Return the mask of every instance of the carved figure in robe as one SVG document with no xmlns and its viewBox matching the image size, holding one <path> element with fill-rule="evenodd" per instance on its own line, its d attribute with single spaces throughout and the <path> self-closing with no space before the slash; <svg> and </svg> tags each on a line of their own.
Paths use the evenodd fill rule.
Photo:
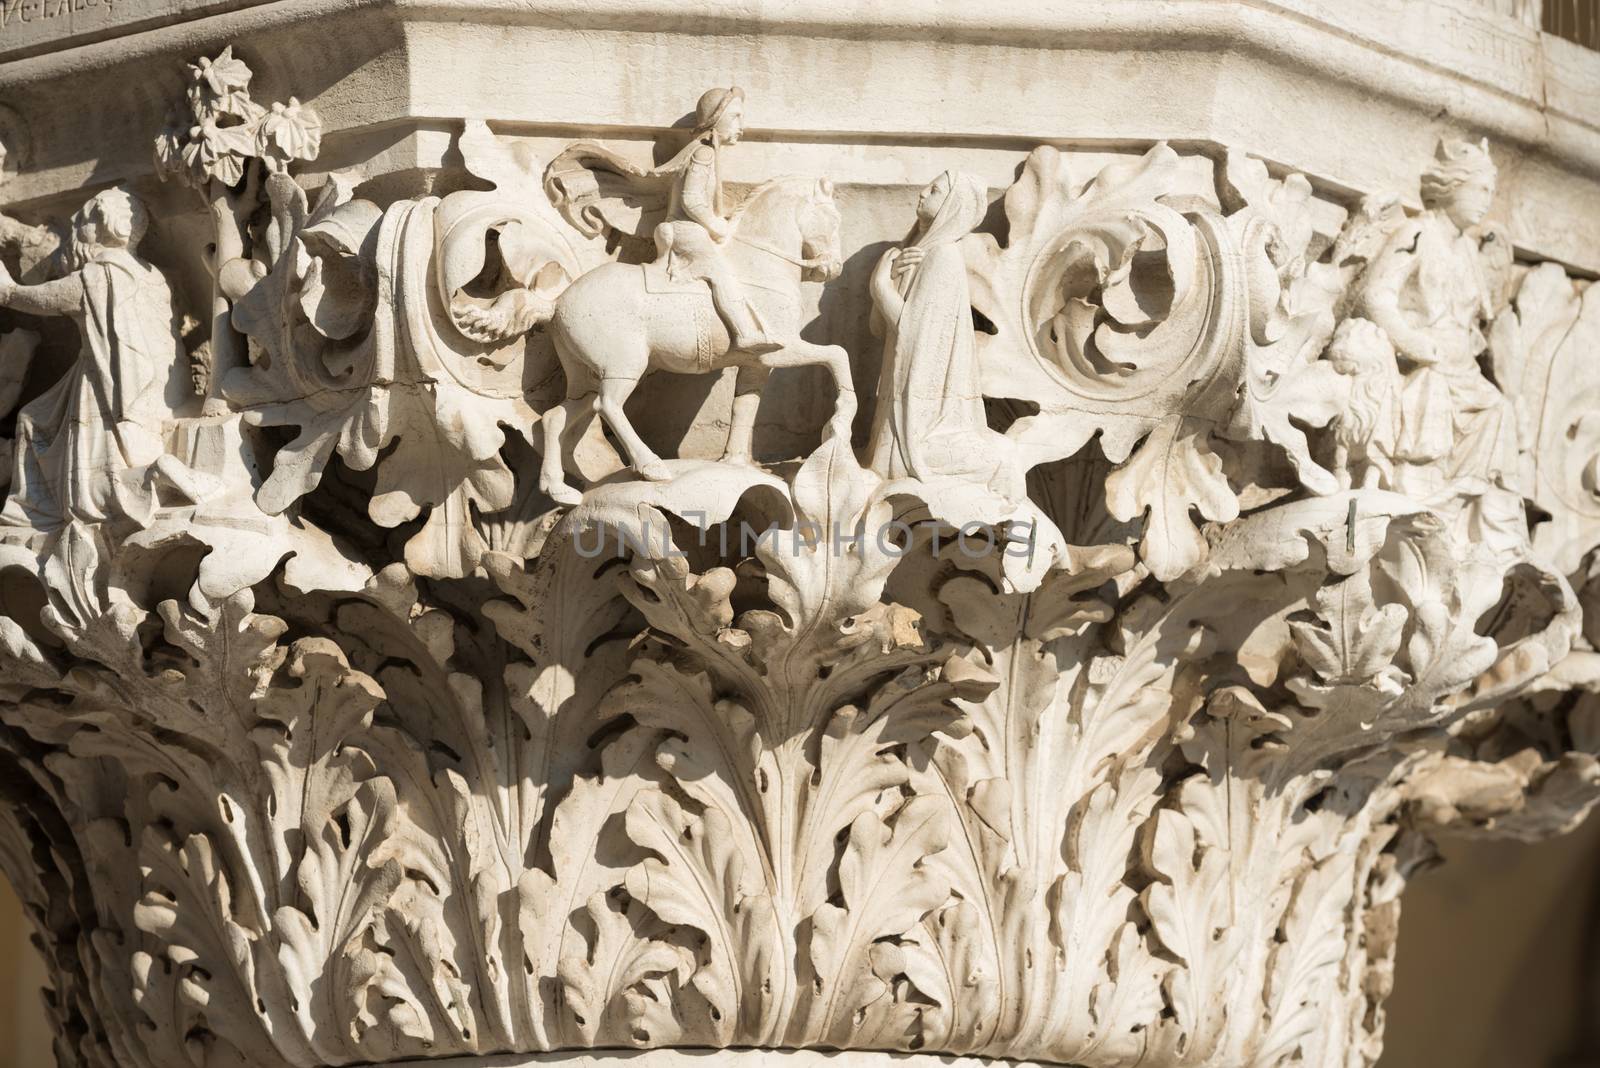
<svg viewBox="0 0 1600 1068">
<path fill-rule="evenodd" d="M 1487 252 L 1479 230 L 1494 195 L 1496 172 L 1485 145 L 1459 141 L 1442 143 L 1422 179 L 1423 214 L 1399 224 L 1365 273 L 1359 287 L 1355 310 L 1382 328 L 1408 368 L 1400 404 L 1397 489 L 1450 512 L 1452 502 L 1474 501 L 1474 522 L 1521 525 L 1520 503 L 1504 499 L 1516 466 L 1515 418 L 1508 401 L 1482 372 L 1478 361 L 1487 346 L 1482 325 L 1498 311 L 1497 248 Z M 1501 239 L 1490 230 L 1490 245 Z"/>
<path fill-rule="evenodd" d="M 16 274 L 24 281 L 44 280 L 51 264 L 60 257 L 61 234 L 55 229 L 44 226 L 32 226 L 0 214 L 0 262 L 16 265 Z M 14 414 L 24 390 L 40 336 L 31 330 L 13 329 L 0 334 L 0 421 Z M 13 437 L 0 436 L 0 495 L 8 489 L 12 480 L 15 442 Z M 0 165 L 4 160 L 4 152 L 0 149 Z"/>
<path fill-rule="evenodd" d="M 580 142 L 557 156 L 547 171 L 547 187 L 554 203 L 571 213 L 575 203 L 599 198 L 599 187 L 589 172 L 591 167 L 618 172 L 646 187 L 666 185 L 667 199 L 664 220 L 653 230 L 657 254 L 673 277 L 704 281 L 709 286 L 714 306 L 730 335 L 733 349 L 755 356 L 775 351 L 784 344 L 769 337 L 745 291 L 745 284 L 723 249 L 737 238 L 721 180 L 725 148 L 738 143 L 744 131 L 745 93 L 738 87 L 709 89 L 697 102 L 695 129 L 688 143 L 668 162 L 646 173 L 597 145 Z"/>
<path fill-rule="evenodd" d="M 127 518 L 145 525 L 166 492 L 196 505 L 217 489 L 216 480 L 196 472 L 168 454 L 164 435 L 173 412 L 169 395 L 175 376 L 185 373 L 187 362 L 174 323 L 171 291 L 160 272 L 136 253 L 148 223 L 145 208 L 129 191 L 119 187 L 99 193 L 74 215 L 68 251 L 69 274 L 33 285 L 18 284 L 0 263 L 0 305 L 31 315 L 69 317 L 77 323 L 83 344 L 77 362 L 54 386 L 24 407 L 18 418 L 12 494 L 0 515 L 0 525 L 49 531 L 73 520 L 94 523 Z"/>
<path fill-rule="evenodd" d="M 1015 500 L 1024 494 L 1022 474 L 1011 461 L 1011 442 L 988 426 L 981 390 L 964 245 L 987 211 L 987 190 L 981 179 L 947 170 L 921 191 L 917 205 L 917 222 L 905 244 L 882 255 L 871 278 L 871 294 L 885 340 L 877 406 L 869 446 L 869 466 L 886 479 L 913 478 L 929 481 L 952 479 L 985 485 L 1000 496 Z"/>
<path fill-rule="evenodd" d="M 13 330 L 0 335 L 0 420 L 13 414 L 26 383 L 27 374 L 40 338 L 38 334 L 25 330 Z M 12 481 L 15 450 L 15 438 L 0 435 L 0 494 L 8 489 Z"/>
</svg>

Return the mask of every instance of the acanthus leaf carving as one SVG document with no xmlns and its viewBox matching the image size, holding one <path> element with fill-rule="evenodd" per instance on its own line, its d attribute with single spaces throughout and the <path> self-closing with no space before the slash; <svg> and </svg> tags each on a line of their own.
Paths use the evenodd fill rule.
<svg viewBox="0 0 1600 1068">
<path fill-rule="evenodd" d="M 66 228 L 6 227 L 0 304 L 79 327 L 76 362 L 46 331 L 0 334 L 0 410 L 41 366 L 71 369 L 17 415 L 12 484 L 0 521 L 0 724 L 0 859 L 35 902 L 78 1063 L 286 1068 L 615 1048 L 866 1049 L 1079 1065 L 1370 1065 L 1377 1054 L 1399 892 L 1439 828 L 1531 838 L 1571 827 L 1600 797 L 1587 351 L 1593 290 L 1553 263 L 1514 269 L 1504 231 L 1484 221 L 1495 172 L 1484 146 L 1448 141 L 1424 174 L 1420 212 L 1380 193 L 1363 199 L 1232 150 L 1036 148 L 991 216 L 985 180 L 950 169 L 920 188 L 905 239 L 877 248 L 866 285 L 882 363 L 868 434 L 852 433 L 865 324 L 829 308 L 877 210 L 821 175 L 734 182 L 749 100 L 733 86 L 704 94 L 681 150 L 646 166 L 630 142 L 576 142 L 540 166 L 526 133 L 467 122 L 428 188 L 298 171 L 321 151 L 323 123 L 305 103 L 252 101 L 250 66 L 230 51 L 189 67 L 189 91 L 155 150 L 161 171 L 203 192 L 215 258 L 187 257 L 208 278 L 207 331 L 164 329 L 184 296 L 139 250 L 148 208 L 126 187 L 97 195 Z M 819 424 L 768 439 L 762 397 L 794 398 L 772 371 L 825 371 Z M 695 412 L 654 412 L 659 370 L 705 377 Z"/>
</svg>

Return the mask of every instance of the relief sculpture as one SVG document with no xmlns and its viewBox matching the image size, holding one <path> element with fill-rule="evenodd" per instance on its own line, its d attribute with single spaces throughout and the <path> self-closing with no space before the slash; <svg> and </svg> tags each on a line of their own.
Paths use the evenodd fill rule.
<svg viewBox="0 0 1600 1068">
<path fill-rule="evenodd" d="M 1005 454 L 1009 441 L 990 430 L 984 409 L 963 242 L 978 227 L 988 209 L 988 190 L 979 179 L 956 172 L 945 172 L 928 185 L 917 198 L 917 225 L 905 246 L 884 253 L 871 278 L 873 300 L 885 332 L 883 371 L 879 385 L 877 414 L 868 448 L 870 467 L 884 478 L 951 479 L 989 487 L 1002 497 L 1022 497 L 1021 473 Z"/>
<path fill-rule="evenodd" d="M 671 469 L 638 437 L 622 407 L 647 371 L 656 367 L 680 373 L 707 373 L 728 366 L 740 367 L 726 461 L 749 463 L 760 388 L 772 369 L 811 364 L 827 367 L 838 395 L 830 433 L 846 437 L 856 406 L 847 354 L 840 347 L 815 345 L 799 338 L 800 282 L 836 278 L 841 265 L 839 219 L 830 184 L 825 179 L 777 178 L 758 186 L 731 215 L 719 174 L 721 155 L 742 133 L 744 95 L 735 89 L 708 91 L 699 102 L 695 132 L 681 153 L 660 169 L 643 175 L 597 149 L 579 144 L 551 165 L 549 187 L 567 190 L 575 181 L 571 173 L 590 154 L 641 180 L 669 183 L 667 217 L 654 228 L 655 261 L 638 267 L 610 266 L 584 276 L 558 298 L 549 314 L 549 328 L 567 380 L 567 400 L 543 414 L 544 457 L 540 487 L 559 503 L 574 505 L 582 498 L 566 486 L 561 460 L 571 438 L 585 428 L 579 417 L 596 412 L 620 440 L 635 472 L 656 482 L 672 478 Z M 557 198 L 571 212 L 578 200 Z M 716 318 L 705 314 L 707 302 L 715 308 Z"/>
<path fill-rule="evenodd" d="M 638 140 L 578 141 L 537 159 L 535 138 L 475 120 L 453 128 L 444 163 L 417 188 L 321 170 L 322 121 L 308 104 L 254 102 L 251 67 L 231 50 L 195 65 L 155 155 L 177 220 L 161 268 L 146 258 L 147 200 L 124 184 L 96 193 L 71 220 L 0 224 L 0 422 L 16 450 L 0 530 L 0 866 L 30 903 L 50 963 L 60 1064 L 118 1068 L 302 1068 L 579 1049 L 746 1048 L 896 1051 L 1093 1068 L 1376 1064 L 1403 889 L 1442 831 L 1533 839 L 1572 828 L 1600 798 L 1597 292 L 1556 264 L 1521 262 L 1490 216 L 1496 172 L 1486 144 L 1447 138 L 1413 190 L 1346 191 L 1227 149 L 1050 144 L 1008 158 L 998 187 L 955 158 L 863 194 L 826 173 L 731 180 L 750 102 L 737 87 L 709 90 L 652 166 Z M 825 391 L 799 447 L 765 431 L 804 388 Z M 661 371 L 705 380 L 675 445 Z M 49 320 L 75 322 L 82 344 L 66 352 Z"/>
<path fill-rule="evenodd" d="M 1479 231 L 1493 197 L 1495 171 L 1486 146 L 1446 141 L 1422 179 L 1423 215 L 1399 224 L 1361 280 L 1355 309 L 1382 329 L 1407 369 L 1400 398 L 1401 435 L 1397 443 L 1396 487 L 1419 500 L 1437 505 L 1454 498 L 1472 499 L 1463 535 L 1479 542 L 1516 543 L 1522 521 L 1520 500 L 1511 484 L 1516 472 L 1515 414 L 1499 390 L 1485 376 L 1478 361 L 1488 347 L 1483 328 L 1504 308 L 1503 282 L 1493 272 L 1508 265 L 1494 258 L 1507 239 L 1493 230 Z"/>
<path fill-rule="evenodd" d="M 189 384 L 187 361 L 175 328 L 172 295 L 160 272 L 136 253 L 148 224 L 145 206 L 125 189 L 111 189 L 92 198 L 74 217 L 66 258 L 73 268 L 60 278 L 29 285 L 18 284 L 0 263 L 0 305 L 32 315 L 70 317 L 78 326 L 82 344 L 76 364 L 54 388 L 19 414 L 15 487 L 0 520 L 14 531 L 52 531 L 71 521 L 94 523 L 120 518 L 147 525 L 165 492 L 184 504 L 199 505 L 216 492 L 215 478 L 194 470 L 169 452 L 168 430 Z"/>
</svg>

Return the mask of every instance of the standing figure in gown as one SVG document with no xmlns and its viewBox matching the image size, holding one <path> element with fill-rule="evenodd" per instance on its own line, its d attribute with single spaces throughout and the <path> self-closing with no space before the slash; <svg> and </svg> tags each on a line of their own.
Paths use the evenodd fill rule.
<svg viewBox="0 0 1600 1068">
<path fill-rule="evenodd" d="M 51 281 L 21 286 L 0 264 L 0 305 L 31 315 L 71 317 L 78 325 L 82 342 L 79 357 L 63 378 L 19 413 L 13 485 L 0 519 L 0 526 L 47 532 L 73 521 L 92 523 L 129 519 L 147 525 L 164 489 L 193 505 L 215 490 L 214 481 L 167 454 L 165 432 L 174 415 L 169 392 L 188 365 L 174 324 L 171 291 L 159 270 L 136 254 L 148 221 L 144 206 L 120 186 L 98 194 L 74 215 L 71 239 L 71 273 Z"/>
<path fill-rule="evenodd" d="M 888 250 L 877 264 L 870 283 L 876 314 L 884 329 L 884 357 L 869 450 L 869 466 L 885 479 L 949 480 L 980 485 L 1007 502 L 1025 497 L 1023 474 L 1011 460 L 1011 442 L 988 426 L 982 395 L 963 242 L 980 223 L 987 210 L 987 188 L 977 177 L 947 170 L 923 190 L 917 203 L 917 223 L 904 247 Z"/>
</svg>

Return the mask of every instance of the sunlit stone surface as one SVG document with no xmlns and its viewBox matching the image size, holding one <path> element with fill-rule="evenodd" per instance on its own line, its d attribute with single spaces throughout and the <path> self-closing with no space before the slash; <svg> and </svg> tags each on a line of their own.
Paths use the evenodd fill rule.
<svg viewBox="0 0 1600 1068">
<path fill-rule="evenodd" d="M 1573 828 L 1599 798 L 1600 289 L 1600 55 L 1546 33 L 1527 4 L 1093 1 L 1008 5 L 527 0 L 363 3 L 0 0 L 0 865 L 29 905 L 51 967 L 60 1065 L 220 1068 L 397 1064 L 794 1068 L 1371 1065 L 1379 1057 L 1403 888 L 1443 831 L 1535 839 Z"/>
</svg>

